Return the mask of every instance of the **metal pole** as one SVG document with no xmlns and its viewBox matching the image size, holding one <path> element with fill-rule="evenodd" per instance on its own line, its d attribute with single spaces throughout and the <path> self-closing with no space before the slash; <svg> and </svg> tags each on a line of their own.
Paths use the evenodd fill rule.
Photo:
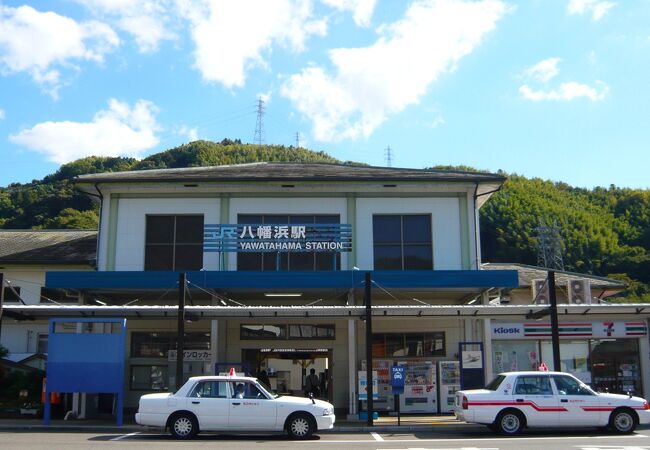
<svg viewBox="0 0 650 450">
<path fill-rule="evenodd" d="M 185 302 L 186 273 L 179 273 L 179 280 L 178 303 L 177 341 L 176 382 L 176 391 L 183 385 L 183 370 L 184 338 L 185 314 L 184 310 Z"/>
<path fill-rule="evenodd" d="M 0 274 L 0 343 L 1 341 L 2 319 L 3 314 L 4 296 L 4 275 L 1 271 Z"/>
<path fill-rule="evenodd" d="M 371 272 L 365 272 L 365 288 L 364 297 L 366 317 L 366 373 L 367 396 L 367 425 L 371 427 L 373 426 L 373 411 L 374 407 L 373 402 L 373 385 L 372 370 L 373 366 L 372 353 L 372 320 L 371 297 Z"/>
<path fill-rule="evenodd" d="M 555 276 L 555 272 L 549 269 L 548 274 L 548 283 L 550 307 L 550 311 L 552 334 L 553 364 L 553 371 L 561 371 L 560 343 L 559 340 L 559 330 L 557 306 Z"/>
</svg>

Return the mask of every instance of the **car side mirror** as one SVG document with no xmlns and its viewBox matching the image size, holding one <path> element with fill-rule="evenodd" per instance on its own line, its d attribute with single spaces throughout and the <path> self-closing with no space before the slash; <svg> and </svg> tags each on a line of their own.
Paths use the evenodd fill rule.
<svg viewBox="0 0 650 450">
<path fill-rule="evenodd" d="M 316 404 L 315 403 L 314 397 L 312 392 L 309 393 L 309 398 L 312 402 L 312 404 Z"/>
</svg>

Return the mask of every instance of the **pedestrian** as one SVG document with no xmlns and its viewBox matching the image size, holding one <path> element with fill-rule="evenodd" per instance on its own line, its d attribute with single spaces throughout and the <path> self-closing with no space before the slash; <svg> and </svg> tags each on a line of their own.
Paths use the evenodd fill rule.
<svg viewBox="0 0 650 450">
<path fill-rule="evenodd" d="M 306 395 L 312 394 L 315 398 L 320 396 L 320 382 L 319 378 L 316 374 L 314 368 L 312 368 L 309 375 L 307 376 L 306 383 L 305 391 Z"/>
<path fill-rule="evenodd" d="M 263 370 L 259 373 L 258 380 L 267 390 L 270 390 L 270 380 L 269 378 L 266 370 Z"/>
</svg>

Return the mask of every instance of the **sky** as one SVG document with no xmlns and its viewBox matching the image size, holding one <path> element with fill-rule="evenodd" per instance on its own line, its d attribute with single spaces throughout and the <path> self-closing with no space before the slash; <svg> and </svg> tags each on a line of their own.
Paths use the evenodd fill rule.
<svg viewBox="0 0 650 450">
<path fill-rule="evenodd" d="M 423 168 L 438 165 L 461 165 L 565 182 L 578 187 L 610 186 L 650 189 L 650 0 L 413 0 L 56 0 L 25 2 L 0 0 L 0 186 L 29 182 L 56 171 L 60 165 L 89 155 L 143 157 L 198 139 L 220 141 L 225 138 L 254 143 L 260 100 L 263 106 L 263 142 L 325 151 L 333 157 L 381 166 Z"/>
</svg>

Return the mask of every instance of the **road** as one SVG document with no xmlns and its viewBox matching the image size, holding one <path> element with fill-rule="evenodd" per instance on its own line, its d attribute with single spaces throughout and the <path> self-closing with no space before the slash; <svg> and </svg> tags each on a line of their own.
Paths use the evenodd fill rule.
<svg viewBox="0 0 650 450">
<path fill-rule="evenodd" d="M 4 450 L 44 450 L 102 448 L 143 449 L 155 450 L 192 448 L 247 449 L 297 449 L 308 448 L 312 450 L 328 449 L 417 450 L 603 450 L 650 450 L 650 429 L 642 429 L 635 434 L 623 436 L 599 433 L 595 431 L 543 431 L 527 432 L 517 437 L 507 438 L 498 436 L 486 431 L 466 431 L 399 433 L 325 433 L 308 441 L 292 441 L 281 435 L 261 435 L 233 436 L 202 434 L 191 442 L 181 442 L 173 440 L 166 434 L 143 432 L 123 434 L 44 432 L 0 432 L 0 447 Z"/>
</svg>

